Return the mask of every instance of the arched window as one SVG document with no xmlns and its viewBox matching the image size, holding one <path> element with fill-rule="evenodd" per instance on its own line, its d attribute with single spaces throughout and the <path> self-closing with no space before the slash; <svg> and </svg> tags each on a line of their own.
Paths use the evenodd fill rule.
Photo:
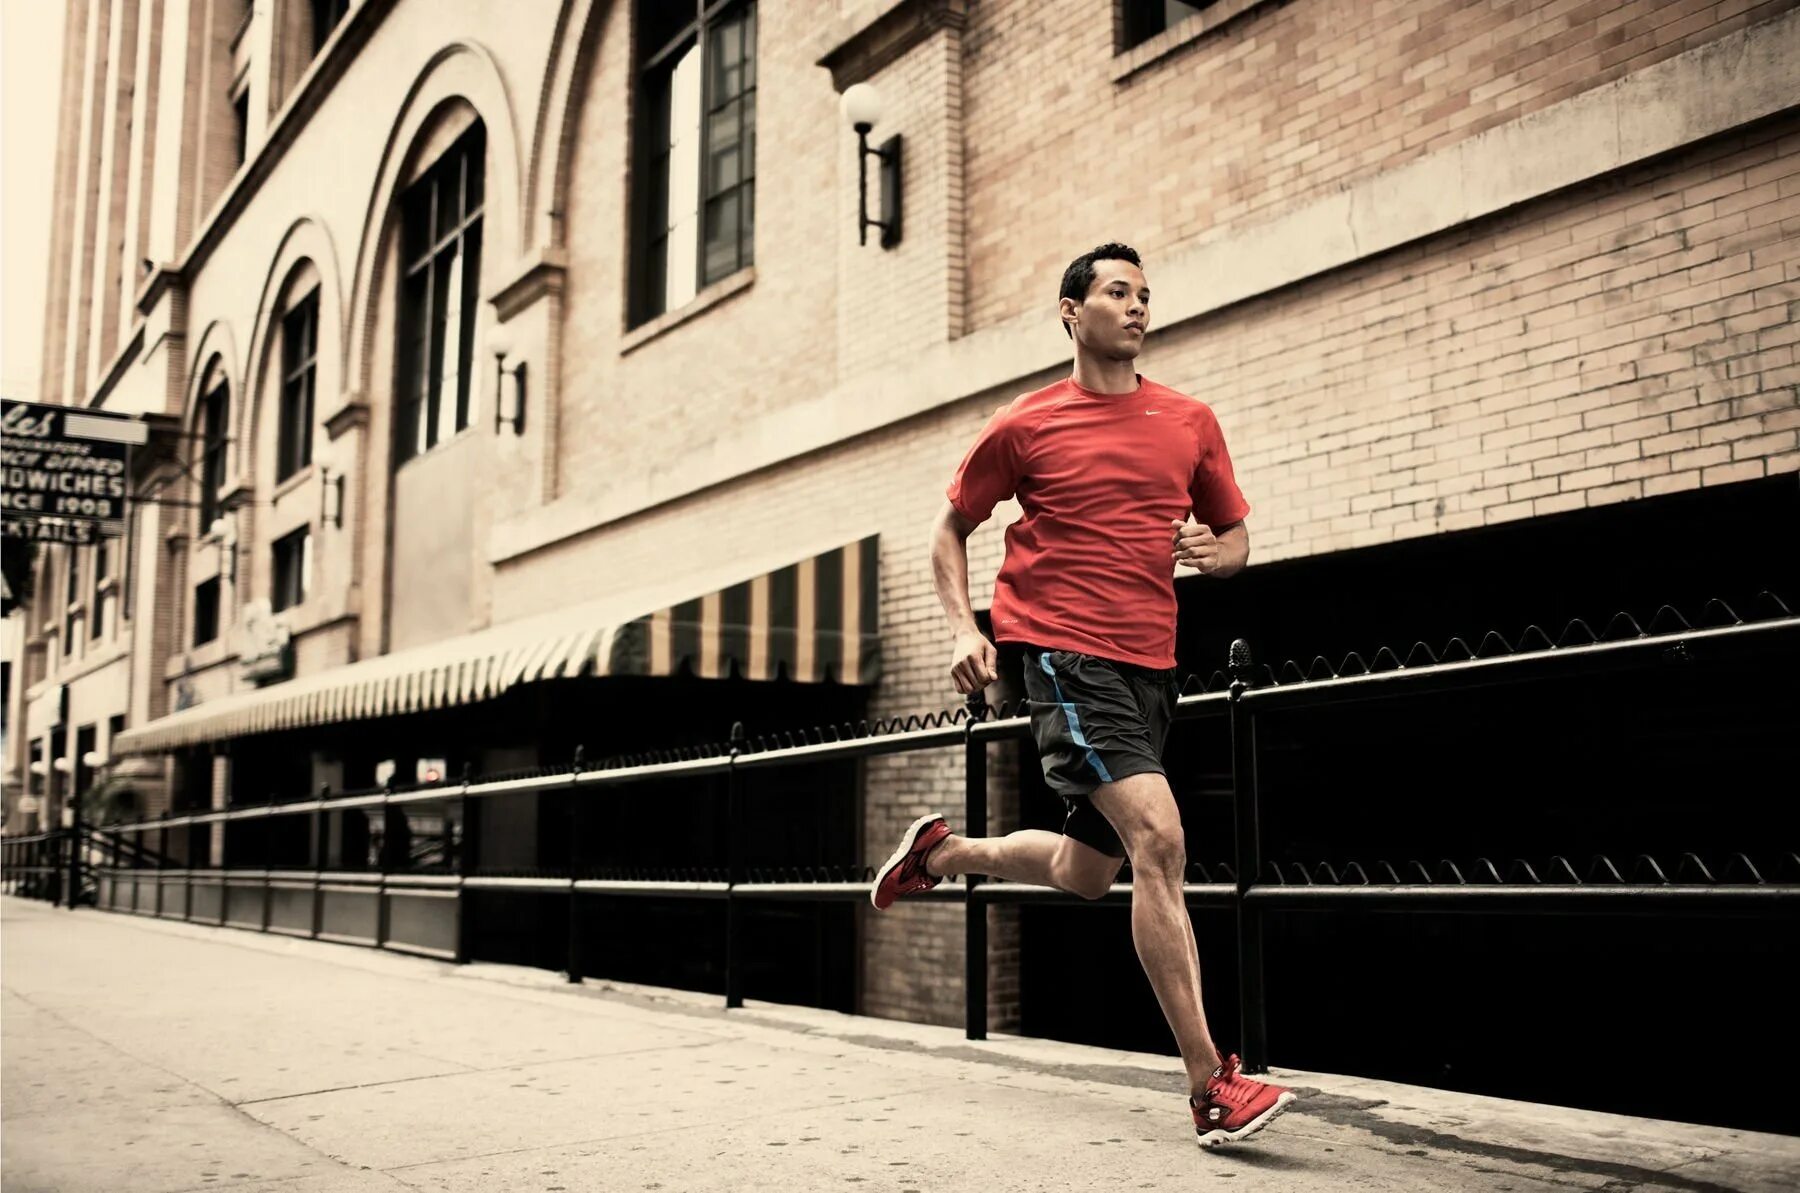
<svg viewBox="0 0 1800 1193">
<path fill-rule="evenodd" d="M 402 195 L 400 300 L 395 457 L 399 464 L 447 441 L 470 424 L 471 370 L 479 295 L 486 132 L 478 120 Z"/>
<path fill-rule="evenodd" d="M 227 486 L 227 450 L 229 442 L 229 386 L 216 360 L 209 370 L 207 385 L 202 396 L 198 422 L 200 453 L 198 474 L 200 483 L 199 508 L 199 532 L 203 535 L 222 512 L 222 500 Z"/>
<path fill-rule="evenodd" d="M 276 482 L 286 480 L 311 462 L 315 411 L 316 361 L 318 344 L 319 288 L 315 286 L 288 309 L 282 319 L 281 376 L 277 435 Z"/>
</svg>

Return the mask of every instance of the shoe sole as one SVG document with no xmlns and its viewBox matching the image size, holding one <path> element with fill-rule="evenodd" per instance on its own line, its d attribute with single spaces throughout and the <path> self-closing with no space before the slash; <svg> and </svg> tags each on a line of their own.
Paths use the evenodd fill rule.
<svg viewBox="0 0 1800 1193">
<path fill-rule="evenodd" d="M 933 823 L 944 819 L 940 814 L 929 814 L 914 821 L 903 835 L 899 846 L 877 873 L 869 894 L 870 903 L 878 910 L 886 910 L 877 903 L 877 896 L 884 881 L 915 847 L 920 834 Z"/>
<path fill-rule="evenodd" d="M 1291 1090 L 1279 1096 L 1276 1103 L 1248 1124 L 1234 1131 L 1215 1130 L 1196 1137 L 1200 1149 L 1209 1150 L 1222 1145 L 1240 1141 L 1258 1132 L 1283 1113 L 1298 1097 Z"/>
</svg>

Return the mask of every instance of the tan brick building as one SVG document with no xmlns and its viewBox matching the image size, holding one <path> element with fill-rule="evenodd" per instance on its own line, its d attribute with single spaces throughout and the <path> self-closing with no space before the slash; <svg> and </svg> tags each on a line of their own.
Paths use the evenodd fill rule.
<svg viewBox="0 0 1800 1193">
<path fill-rule="evenodd" d="M 99 726 L 93 748 L 187 749 L 166 775 L 174 790 L 224 802 L 257 704 L 514 625 L 550 625 L 574 607 L 635 619 L 877 536 L 879 681 L 806 706 L 805 715 L 911 714 L 954 703 L 924 535 L 962 451 L 994 407 L 1067 371 L 1053 300 L 1066 261 L 1107 239 L 1137 246 L 1155 293 L 1143 371 L 1214 406 L 1251 505 L 1252 560 L 1305 587 L 1308 561 L 1442 536 L 1445 567 L 1470 567 L 1496 539 L 1457 535 L 1697 490 L 1721 518 L 1800 472 L 1800 15 L 1793 4 L 1542 0 L 1503 4 L 958 0 L 732 0 L 688 6 L 600 0 L 100 0 L 70 6 L 44 368 L 48 400 L 167 419 L 124 559 L 48 553 L 29 614 L 8 773 L 71 755 L 83 726 Z M 960 1014 L 960 912 L 933 906 L 858 922 L 860 1010 L 950 1022 Z M 864 80 L 884 97 L 873 141 L 904 135 L 903 238 L 893 250 L 859 242 L 857 141 L 838 112 L 841 91 Z M 860 856 L 879 859 L 901 824 L 959 799 L 959 760 L 872 760 L 863 775 Z M 293 679 L 254 690 L 241 665 L 249 613 L 291 634 Z M 971 541 L 978 608 L 1000 557 L 1004 510 Z M 1014 1014 L 1015 957 L 1002 947 L 994 962 L 997 1026 Z M 315 753 L 299 789 L 349 785 L 343 761 Z M 322 694 L 289 728 L 365 715 Z M 520 739 L 476 768 L 551 761 Z M 488 350 L 497 327 L 510 342 L 504 374 Z M 1209 600 L 1183 579 L 1184 611 Z"/>
</svg>

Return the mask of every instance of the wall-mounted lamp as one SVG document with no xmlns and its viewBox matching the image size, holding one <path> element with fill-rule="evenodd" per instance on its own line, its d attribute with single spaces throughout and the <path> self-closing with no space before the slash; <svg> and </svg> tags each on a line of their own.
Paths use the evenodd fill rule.
<svg viewBox="0 0 1800 1193">
<path fill-rule="evenodd" d="M 866 244 L 867 228 L 874 226 L 881 229 L 880 245 L 886 250 L 895 247 L 901 241 L 902 223 L 901 159 L 902 139 L 900 134 L 893 135 L 878 148 L 869 148 L 868 135 L 881 116 L 880 97 L 873 86 L 865 82 L 852 85 L 842 95 L 842 111 L 859 138 L 859 244 Z M 871 219 L 868 214 L 867 178 L 868 160 L 872 155 L 880 162 L 880 219 Z"/>
<path fill-rule="evenodd" d="M 53 760 L 52 767 L 57 773 L 66 775 L 71 773 L 74 768 L 70 759 L 66 757 L 58 757 Z"/>
<path fill-rule="evenodd" d="M 511 424 L 515 435 L 522 435 L 525 417 L 527 365 L 523 360 L 507 369 L 506 361 L 512 350 L 511 337 L 503 327 L 497 326 L 489 333 L 488 345 L 495 357 L 496 369 L 495 428 L 496 435 L 504 425 Z M 509 387 L 505 381 L 510 374 L 514 383 Z"/>
<path fill-rule="evenodd" d="M 92 750 L 85 753 L 82 757 L 82 764 L 91 770 L 97 770 L 105 766 L 108 760 L 106 756 L 97 751 Z"/>
<path fill-rule="evenodd" d="M 338 529 L 343 526 L 345 474 L 333 470 L 326 466 L 321 468 L 321 509 L 320 516 L 321 524 L 328 524 Z"/>
<path fill-rule="evenodd" d="M 30 762 L 29 766 L 29 770 L 32 775 L 39 777 L 45 777 L 48 773 L 48 766 L 44 760 L 41 759 Z"/>
</svg>

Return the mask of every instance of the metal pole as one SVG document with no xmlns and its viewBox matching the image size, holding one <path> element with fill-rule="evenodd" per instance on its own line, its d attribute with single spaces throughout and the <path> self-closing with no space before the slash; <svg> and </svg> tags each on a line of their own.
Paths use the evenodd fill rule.
<svg viewBox="0 0 1800 1193">
<path fill-rule="evenodd" d="M 466 762 L 463 768 L 460 802 L 462 836 L 457 849 L 456 869 L 459 879 L 457 890 L 457 928 L 455 958 L 455 964 L 467 964 L 471 959 L 472 929 L 471 898 L 466 887 L 466 880 L 474 871 L 476 860 L 476 828 L 479 817 L 478 806 L 469 801 L 470 767 Z"/>
<path fill-rule="evenodd" d="M 1246 1071 L 1265 1072 L 1268 1062 L 1261 908 L 1246 895 L 1260 873 L 1261 860 L 1257 787 L 1254 713 L 1242 704 L 1242 695 L 1249 688 L 1252 660 L 1249 645 L 1239 638 L 1230 644 L 1229 666 L 1232 679 L 1229 690 L 1232 775 L 1234 798 L 1236 905 L 1238 941 L 1240 1014 L 1240 1051 Z"/>
<path fill-rule="evenodd" d="M 567 917 L 567 981 L 571 984 L 581 984 L 583 977 L 580 944 L 580 900 L 575 881 L 579 876 L 579 859 L 582 842 L 581 817 L 582 796 L 578 780 L 584 763 L 584 747 L 578 744 L 573 755 L 569 818 L 570 824 L 570 852 L 569 863 L 571 876 Z"/>
<path fill-rule="evenodd" d="M 988 963 L 987 908 L 973 896 L 982 878 L 974 873 L 963 876 L 966 886 L 965 921 L 965 1035 L 970 1041 L 987 1039 Z M 972 838 L 985 836 L 987 831 L 987 798 L 986 743 L 974 737 L 973 727 L 986 718 L 988 710 L 984 694 L 978 691 L 966 697 L 968 715 L 965 726 L 965 833 Z"/>
<path fill-rule="evenodd" d="M 67 906 L 71 911 L 78 906 L 81 891 L 82 841 L 82 825 L 78 795 L 72 789 L 70 803 L 72 822 L 69 831 L 69 884 Z"/>
<path fill-rule="evenodd" d="M 322 874 L 326 868 L 328 857 L 328 833 L 325 810 L 321 807 L 314 810 L 312 832 L 313 839 L 308 859 L 312 862 L 313 877 L 311 895 L 311 915 L 310 936 L 315 939 L 321 934 L 323 909 Z M 329 784 L 322 783 L 317 796 L 321 802 L 331 797 Z"/>
<path fill-rule="evenodd" d="M 742 783 L 737 767 L 737 759 L 743 752 L 748 738 L 742 722 L 733 722 L 730 738 L 729 764 L 726 772 L 727 856 L 725 988 L 727 1009 L 741 1008 L 743 1004 L 743 977 L 742 948 L 743 944 L 742 901 L 735 896 L 735 887 L 744 880 L 743 851 L 740 843 Z"/>
</svg>

